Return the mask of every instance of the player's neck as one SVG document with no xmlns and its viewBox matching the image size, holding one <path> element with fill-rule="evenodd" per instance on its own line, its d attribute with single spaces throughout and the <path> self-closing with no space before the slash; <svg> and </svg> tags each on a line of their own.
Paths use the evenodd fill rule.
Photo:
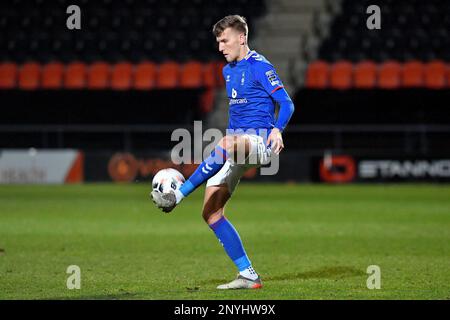
<svg viewBox="0 0 450 320">
<path fill-rule="evenodd" d="M 238 58 L 235 60 L 238 62 L 244 59 L 250 51 L 249 47 L 248 46 L 244 46 L 241 50 L 240 54 Z"/>
</svg>

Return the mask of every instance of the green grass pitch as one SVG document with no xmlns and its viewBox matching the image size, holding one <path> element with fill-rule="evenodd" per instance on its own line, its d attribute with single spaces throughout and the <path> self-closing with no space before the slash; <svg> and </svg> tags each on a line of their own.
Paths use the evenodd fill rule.
<svg viewBox="0 0 450 320">
<path fill-rule="evenodd" d="M 236 270 L 212 232 L 201 218 L 202 190 L 198 190 L 170 214 L 160 213 L 148 197 L 149 184 L 124 185 L 96 184 L 64 186 L 0 186 L 0 299 L 450 299 L 450 185 L 344 185 L 340 186 L 279 184 L 240 184 L 227 207 L 226 215 L 239 231 L 253 265 L 261 275 L 265 286 L 259 290 L 217 291 L 216 286 L 235 277 Z M 81 290 L 69 290 L 66 286 L 68 265 L 78 265 L 81 270 Z M 366 285 L 368 265 L 378 265 L 381 271 L 381 289 L 369 290 Z"/>
</svg>

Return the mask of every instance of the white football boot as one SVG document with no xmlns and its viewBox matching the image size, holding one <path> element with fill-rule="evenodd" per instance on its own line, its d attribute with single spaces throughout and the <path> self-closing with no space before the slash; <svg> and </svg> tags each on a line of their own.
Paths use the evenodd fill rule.
<svg viewBox="0 0 450 320">
<path fill-rule="evenodd" d="M 153 190 L 150 195 L 153 201 L 159 209 L 160 208 L 163 212 L 167 213 L 171 212 L 175 207 L 177 204 L 176 196 L 172 190 L 170 193 L 162 193 L 158 191 Z"/>
<path fill-rule="evenodd" d="M 242 275 L 238 274 L 237 278 L 234 280 L 226 284 L 218 285 L 217 289 L 225 290 L 230 289 L 257 289 L 262 288 L 262 282 L 259 276 L 256 280 L 251 280 L 242 276 Z"/>
</svg>

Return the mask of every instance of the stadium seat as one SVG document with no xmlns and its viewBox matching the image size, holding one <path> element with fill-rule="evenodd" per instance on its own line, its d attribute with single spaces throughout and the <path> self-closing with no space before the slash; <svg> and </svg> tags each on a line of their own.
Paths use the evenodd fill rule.
<svg viewBox="0 0 450 320">
<path fill-rule="evenodd" d="M 225 86 L 225 81 L 223 75 L 223 69 L 226 63 L 222 61 L 219 61 L 215 62 L 215 72 L 216 82 L 218 87 L 222 87 Z"/>
<path fill-rule="evenodd" d="M 329 66 L 327 62 L 321 61 L 316 61 L 309 64 L 307 69 L 306 76 L 306 87 L 313 89 L 323 89 L 327 87 L 329 78 Z"/>
<path fill-rule="evenodd" d="M 21 89 L 26 90 L 34 90 L 38 88 L 40 84 L 40 66 L 38 63 L 34 62 L 29 62 L 22 65 L 22 66 L 19 71 L 18 83 L 18 87 Z"/>
<path fill-rule="evenodd" d="M 201 63 L 195 61 L 191 61 L 181 66 L 180 83 L 180 87 L 185 88 L 197 88 L 203 86 L 202 75 L 203 77 L 202 71 L 203 67 Z"/>
<path fill-rule="evenodd" d="M 11 89 L 15 88 L 17 80 L 17 67 L 15 63 L 6 62 L 4 63 L 0 63 L 0 89 Z"/>
<path fill-rule="evenodd" d="M 215 90 L 213 88 L 209 88 L 205 90 L 205 92 L 201 95 L 200 102 L 200 108 L 203 113 L 208 113 L 212 110 L 214 103 L 215 94 Z"/>
<path fill-rule="evenodd" d="M 214 62 L 204 63 L 202 73 L 203 71 L 203 82 L 206 87 L 211 88 L 215 87 L 217 84 L 217 75 Z"/>
<path fill-rule="evenodd" d="M 136 66 L 134 78 L 134 88 L 140 90 L 147 90 L 151 89 L 155 86 L 157 69 L 155 64 L 151 62 L 142 62 Z"/>
<path fill-rule="evenodd" d="M 424 64 L 419 61 L 409 61 L 403 65 L 402 74 L 402 86 L 407 88 L 412 87 L 420 87 L 423 85 L 424 75 Z"/>
<path fill-rule="evenodd" d="M 394 61 L 387 61 L 381 65 L 379 70 L 378 81 L 378 86 L 383 89 L 395 89 L 400 86 L 401 66 L 398 62 Z"/>
<path fill-rule="evenodd" d="M 97 62 L 92 64 L 88 70 L 87 85 L 89 89 L 105 89 L 109 87 L 109 83 L 110 67 L 108 63 L 102 62 Z"/>
<path fill-rule="evenodd" d="M 353 65 L 348 61 L 339 61 L 330 66 L 330 84 L 331 88 L 342 90 L 348 89 L 352 87 Z"/>
<path fill-rule="evenodd" d="M 179 70 L 179 66 L 177 63 L 173 62 L 166 62 L 161 64 L 160 64 L 158 72 L 157 81 L 157 87 L 161 89 L 168 89 L 177 87 L 178 83 Z"/>
<path fill-rule="evenodd" d="M 127 90 L 131 88 L 132 83 L 132 79 L 133 67 L 130 63 L 126 62 L 116 63 L 112 68 L 111 83 L 111 88 L 115 90 Z"/>
<path fill-rule="evenodd" d="M 355 65 L 354 78 L 354 87 L 361 89 L 369 89 L 374 88 L 376 84 L 377 70 L 377 66 L 374 62 L 370 61 L 363 61 Z"/>
<path fill-rule="evenodd" d="M 41 88 L 46 89 L 60 89 L 62 86 L 63 80 L 64 66 L 62 63 L 56 62 L 52 62 L 47 64 L 42 67 L 42 79 Z"/>
<path fill-rule="evenodd" d="M 446 75 L 447 67 L 445 63 L 441 61 L 432 61 L 425 65 L 425 87 L 432 89 L 440 89 L 445 87 L 446 83 Z"/>
<path fill-rule="evenodd" d="M 70 89 L 82 89 L 85 87 L 86 83 L 86 72 L 87 72 L 85 64 L 80 62 L 74 62 L 67 65 L 67 67 L 64 76 L 64 84 L 65 88 Z"/>
</svg>

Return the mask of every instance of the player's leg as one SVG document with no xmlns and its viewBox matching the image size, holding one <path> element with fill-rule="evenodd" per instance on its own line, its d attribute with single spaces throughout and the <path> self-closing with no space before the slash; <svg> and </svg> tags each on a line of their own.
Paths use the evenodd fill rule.
<svg viewBox="0 0 450 320">
<path fill-rule="evenodd" d="M 229 158 L 240 160 L 244 160 L 248 156 L 250 145 L 248 137 L 244 135 L 228 135 L 221 139 L 209 157 L 203 161 L 181 187 L 173 193 L 162 194 L 157 192 L 152 192 L 153 199 L 164 211 L 169 212 L 185 197 L 195 190 L 199 186 L 213 176 L 222 169 L 222 168 Z"/>
<path fill-rule="evenodd" d="M 218 289 L 242 289 L 261 288 L 262 286 L 260 278 L 253 268 L 244 248 L 242 241 L 237 231 L 228 219 L 224 216 L 224 208 L 240 178 L 245 171 L 244 167 L 228 162 L 224 168 L 219 173 L 209 180 L 206 188 L 202 213 L 204 220 L 214 232 L 216 236 L 224 248 L 227 254 L 236 266 L 239 271 L 238 278 L 229 283 L 219 286 Z"/>
<path fill-rule="evenodd" d="M 195 171 L 180 188 L 177 194 L 177 203 L 181 202 L 181 199 L 187 196 L 204 182 L 215 175 L 224 165 L 226 161 L 230 158 L 234 159 L 246 157 L 248 154 L 249 146 L 249 142 L 247 137 L 243 135 L 228 135 L 221 139 L 209 157 L 202 162 Z"/>
</svg>

